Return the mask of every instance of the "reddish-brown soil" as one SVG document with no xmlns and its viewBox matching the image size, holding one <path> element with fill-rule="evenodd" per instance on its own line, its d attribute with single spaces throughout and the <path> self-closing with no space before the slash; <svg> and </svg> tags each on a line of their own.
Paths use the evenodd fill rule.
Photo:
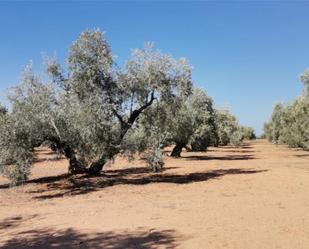
<svg viewBox="0 0 309 249">
<path fill-rule="evenodd" d="M 114 163 L 109 165 L 101 176 L 90 178 L 82 176 L 66 177 L 67 161 L 56 158 L 46 150 L 42 149 L 38 152 L 38 157 L 30 181 L 23 186 L 9 189 L 4 178 L 0 180 L 0 248 L 107 248 L 146 249 L 150 248 L 245 249 L 268 249 L 272 248 L 297 249 L 309 249 L 309 153 L 301 150 L 291 150 L 284 146 L 276 146 L 262 140 L 243 143 L 241 147 L 230 147 L 212 148 L 206 153 L 184 152 L 181 159 L 167 158 L 164 171 L 158 174 L 150 173 L 141 159 L 129 162 L 119 157 Z"/>
</svg>

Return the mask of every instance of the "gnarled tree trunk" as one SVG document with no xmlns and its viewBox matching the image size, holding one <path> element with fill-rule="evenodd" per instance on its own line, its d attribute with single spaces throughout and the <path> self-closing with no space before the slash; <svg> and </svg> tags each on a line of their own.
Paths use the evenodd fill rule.
<svg viewBox="0 0 309 249">
<path fill-rule="evenodd" d="M 180 143 L 176 143 L 175 147 L 174 147 L 172 152 L 171 155 L 171 156 L 176 158 L 181 157 L 181 154 L 182 150 L 186 145 L 187 144 Z"/>
<path fill-rule="evenodd" d="M 102 156 L 100 159 L 92 163 L 88 169 L 87 168 L 87 173 L 90 175 L 98 175 L 101 171 L 108 160 L 110 158 L 104 157 L 106 156 Z"/>
<path fill-rule="evenodd" d="M 86 169 L 82 163 L 77 160 L 75 153 L 68 145 L 63 145 L 63 149 L 65 157 L 69 160 L 69 168 L 68 170 L 69 174 L 81 174 L 86 172 Z"/>
<path fill-rule="evenodd" d="M 146 103 L 142 106 L 131 113 L 127 121 L 124 120 L 120 114 L 118 114 L 116 110 L 114 110 L 114 114 L 118 119 L 120 123 L 121 127 L 121 130 L 118 138 L 112 146 L 100 156 L 98 160 L 92 163 L 91 164 L 88 168 L 80 168 L 81 164 L 77 161 L 75 157 L 72 158 L 72 165 L 71 162 L 71 158 L 70 161 L 70 167 L 72 167 L 73 171 L 78 173 L 83 170 L 85 171 L 81 172 L 82 173 L 87 173 L 90 175 L 98 175 L 103 168 L 107 161 L 109 160 L 119 153 L 119 147 L 124 137 L 128 131 L 132 126 L 141 113 L 148 107 L 152 104 L 155 98 L 154 96 L 154 92 L 151 92 L 150 96 L 150 100 L 147 99 Z"/>
<path fill-rule="evenodd" d="M 50 141 L 52 144 L 52 149 L 55 150 L 61 151 L 65 157 L 66 157 L 69 162 L 69 166 L 68 170 L 69 174 L 81 174 L 86 172 L 86 169 L 82 163 L 77 160 L 74 150 L 66 143 L 60 140 L 60 138 L 51 136 L 45 137 L 44 141 Z"/>
</svg>

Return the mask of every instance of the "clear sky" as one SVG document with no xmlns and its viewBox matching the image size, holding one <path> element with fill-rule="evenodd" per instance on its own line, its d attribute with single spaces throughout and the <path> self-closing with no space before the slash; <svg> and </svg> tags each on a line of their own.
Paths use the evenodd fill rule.
<svg viewBox="0 0 309 249">
<path fill-rule="evenodd" d="M 31 1 L 0 1 L 0 100 L 5 101 L 5 90 L 19 82 L 20 73 L 31 58 L 36 69 L 40 69 L 42 51 L 52 56 L 56 54 L 58 59 L 64 63 L 70 45 L 84 29 L 97 27 L 106 32 L 106 36 L 120 65 L 127 59 L 133 48 L 142 47 L 145 42 L 153 41 L 157 48 L 176 57 L 186 57 L 194 68 L 193 75 L 195 85 L 206 89 L 218 107 L 229 106 L 232 112 L 236 114 L 242 124 L 252 126 L 260 135 L 264 121 L 268 119 L 274 104 L 279 101 L 287 102 L 292 100 L 301 93 L 302 85 L 298 77 L 309 65 L 309 2 L 282 2 L 278 1 L 270 2 L 265 1 L 261 2 L 229 1 L 224 2 L 188 1 L 136 1 L 132 2 L 116 1 L 104 2 L 68 1 L 64 3 L 60 1 L 47 2 Z"/>
</svg>

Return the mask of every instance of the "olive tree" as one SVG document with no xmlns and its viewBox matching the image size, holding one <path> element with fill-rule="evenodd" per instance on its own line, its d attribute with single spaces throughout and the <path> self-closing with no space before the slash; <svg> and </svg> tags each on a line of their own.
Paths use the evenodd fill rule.
<svg viewBox="0 0 309 249">
<path fill-rule="evenodd" d="M 242 140 L 244 139 L 244 135 L 242 129 L 242 128 L 239 124 L 235 116 L 231 114 L 228 110 L 216 110 L 215 117 L 216 126 L 217 130 L 218 138 L 218 145 L 239 145 Z"/>
<path fill-rule="evenodd" d="M 256 139 L 256 136 L 253 128 L 252 127 L 242 126 L 240 128 L 242 135 L 242 139 L 253 140 L 251 139 Z"/>
<path fill-rule="evenodd" d="M 196 150 L 201 151 L 206 150 L 208 146 L 214 144 L 216 139 L 216 134 L 215 119 L 212 99 L 206 94 L 206 92 L 200 89 L 195 89 L 193 93 L 187 97 L 184 101 L 180 102 L 180 105 L 177 111 L 171 114 L 170 123 L 171 125 L 170 130 L 171 138 L 171 142 L 176 143 L 170 156 L 176 157 L 180 157 L 182 149 L 190 146 L 192 150 Z"/>
<path fill-rule="evenodd" d="M 147 154 L 152 158 L 156 158 L 158 161 L 162 161 L 162 151 L 165 146 L 170 145 L 174 145 L 171 156 L 176 157 L 180 157 L 183 148 L 189 148 L 196 151 L 205 151 L 209 145 L 213 145 L 216 140 L 216 132 L 214 111 L 213 107 L 212 100 L 202 89 L 195 89 L 190 93 L 183 95 L 176 94 L 173 99 L 157 101 L 149 108 L 145 112 L 143 116 L 136 124 L 138 128 L 132 131 L 127 138 L 132 148 L 137 147 L 139 151 L 144 151 L 147 143 L 150 143 Z M 152 168 L 156 170 L 158 165 L 153 164 Z"/>
<path fill-rule="evenodd" d="M 305 87 L 303 94 L 290 104 L 277 104 L 274 109 L 270 119 L 264 126 L 264 131 L 266 138 L 267 138 L 274 143 L 279 144 L 286 144 L 292 147 L 297 147 L 307 149 L 309 149 L 309 72 L 307 69 L 301 77 Z"/>
<path fill-rule="evenodd" d="M 31 132 L 31 128 L 28 123 L 24 124 L 22 120 L 16 114 L 9 115 L 6 110 L 0 113 L 0 173 L 10 179 L 12 184 L 26 180 L 29 173 L 31 165 L 33 161 L 33 155 L 31 150 L 32 144 L 29 134 Z"/>
<path fill-rule="evenodd" d="M 144 112 L 156 102 L 165 101 L 172 101 L 177 96 L 188 95 L 192 90 L 191 69 L 185 59 L 175 59 L 168 55 L 155 50 L 150 44 L 141 49 L 134 50 L 131 57 L 127 62 L 123 69 L 117 69 L 111 50 L 101 31 L 97 30 L 87 30 L 80 35 L 70 48 L 67 73 L 55 59 L 45 59 L 45 65 L 50 79 L 46 84 L 32 72 L 31 67 L 27 68 L 20 84 L 12 90 L 9 97 L 13 110 L 2 120 L 1 127 L 8 127 L 7 131 L 1 128 L 1 136 L 10 138 L 16 136 L 16 143 L 24 140 L 24 144 L 21 148 L 10 139 L 3 141 L 0 148 L 1 152 L 1 168 L 4 169 L 11 165 L 17 169 L 23 171 L 23 180 L 28 175 L 34 148 L 44 143 L 48 144 L 69 159 L 69 173 L 79 173 L 98 174 L 108 160 L 128 149 L 123 142 L 128 132 L 136 128 L 138 119 L 142 117 Z M 19 156 L 24 153 L 11 154 L 10 165 L 5 155 L 20 148 L 25 150 L 25 156 Z M 16 133 L 14 129 L 20 130 L 22 134 Z M 17 127 L 9 125 L 15 122 Z M 25 166 L 28 170 L 21 170 Z"/>
<path fill-rule="evenodd" d="M 170 139 L 169 126 L 169 121 L 167 113 L 166 104 L 162 102 L 156 101 L 152 106 L 147 109 L 144 113 L 137 121 L 134 126 L 136 126 L 128 132 L 122 144 L 123 147 L 130 148 L 126 150 L 131 157 L 135 152 L 143 153 L 150 168 L 155 172 L 159 171 L 163 167 L 164 163 L 163 157 L 164 155 L 164 147 L 168 144 Z"/>
</svg>

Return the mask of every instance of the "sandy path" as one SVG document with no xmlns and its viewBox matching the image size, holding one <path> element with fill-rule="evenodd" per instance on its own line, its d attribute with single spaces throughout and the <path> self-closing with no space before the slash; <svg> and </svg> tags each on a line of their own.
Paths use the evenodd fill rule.
<svg viewBox="0 0 309 249">
<path fill-rule="evenodd" d="M 68 179 L 64 176 L 66 169 L 66 160 L 57 161 L 38 162 L 33 170 L 33 181 L 23 186 L 7 190 L 4 179 L 0 180 L 0 248 L 178 248 L 266 249 L 270 248 L 309 249 L 309 153 L 299 150 L 291 150 L 283 146 L 274 146 L 264 140 L 245 143 L 242 147 L 211 148 L 208 153 L 183 153 L 183 159 L 167 159 L 165 171 L 159 174 L 150 174 L 143 166 L 143 162 L 139 160 L 129 163 L 120 158 L 100 177 L 92 178 L 76 177 Z M 40 153 L 41 160 L 49 156 L 45 150 Z"/>
</svg>

